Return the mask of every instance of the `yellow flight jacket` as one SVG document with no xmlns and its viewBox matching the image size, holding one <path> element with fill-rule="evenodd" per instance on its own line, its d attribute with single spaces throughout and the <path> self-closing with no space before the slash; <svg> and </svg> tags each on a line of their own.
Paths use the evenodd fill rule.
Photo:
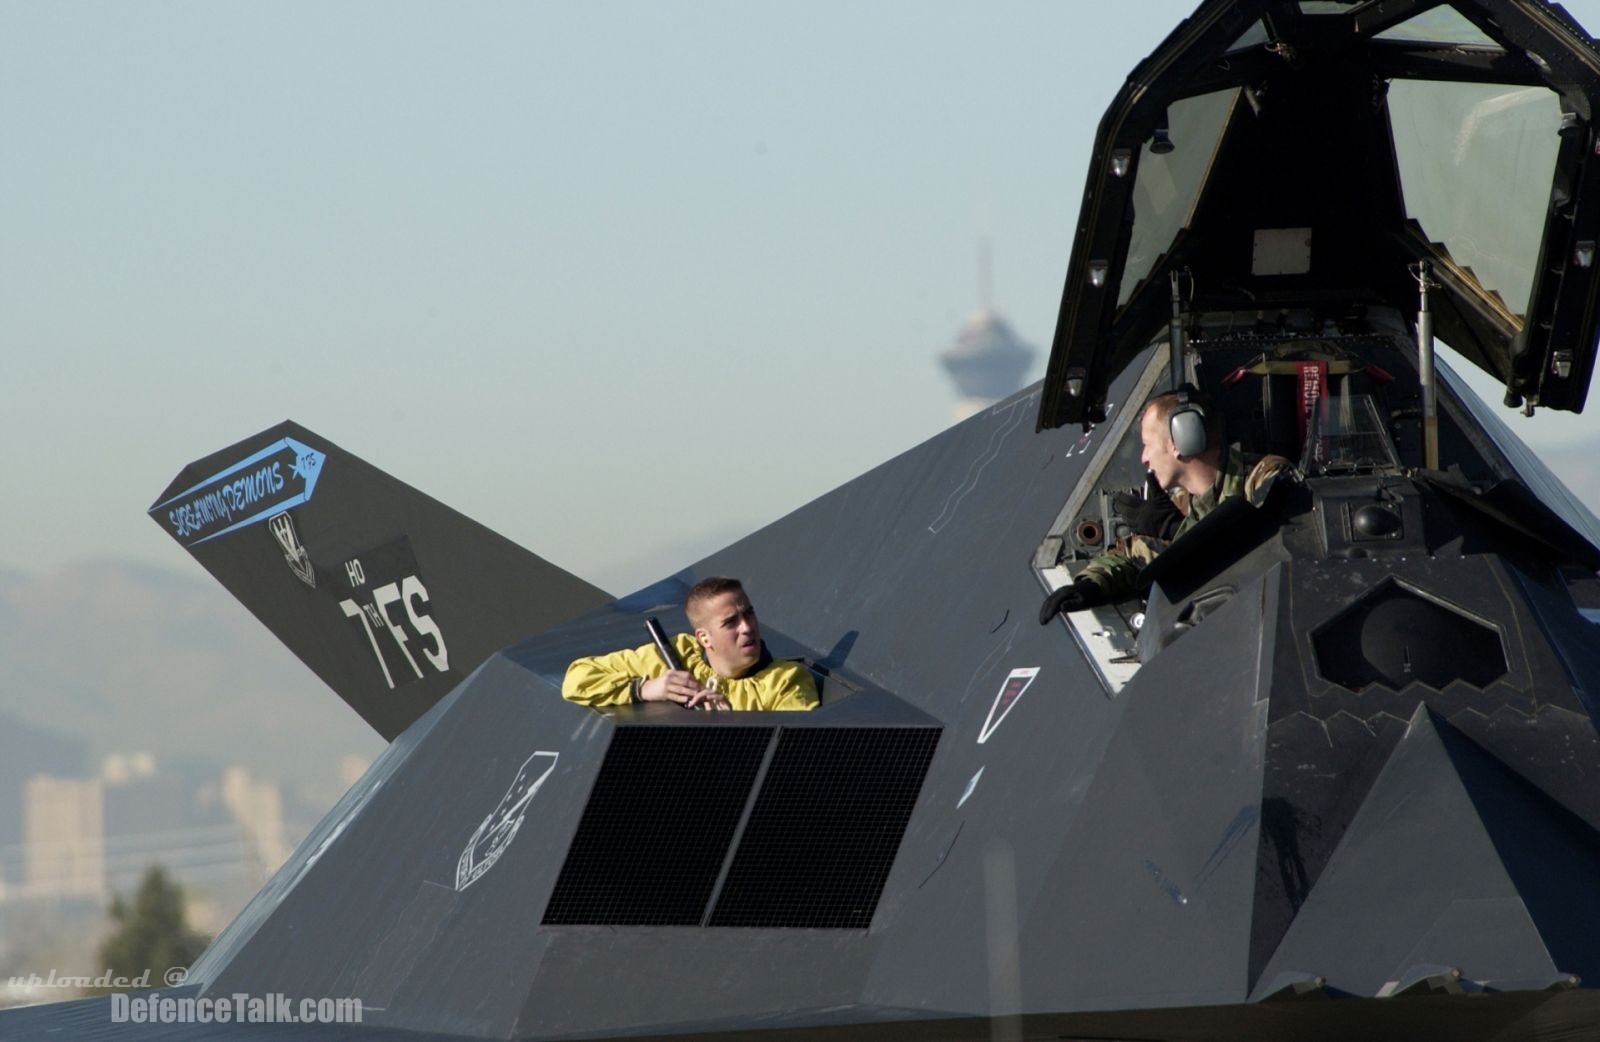
<svg viewBox="0 0 1600 1042">
<path fill-rule="evenodd" d="M 732 679 L 717 676 L 706 661 L 696 638 L 690 634 L 677 634 L 673 643 L 684 666 L 703 686 L 716 688 L 735 710 L 811 710 L 820 702 L 809 670 L 799 661 L 770 659 L 763 642 L 762 657 L 753 673 Z M 576 659 L 568 666 L 561 691 L 564 699 L 592 707 L 628 704 L 631 696 L 630 687 L 634 676 L 652 680 L 668 671 L 653 643 L 604 655 Z"/>
</svg>

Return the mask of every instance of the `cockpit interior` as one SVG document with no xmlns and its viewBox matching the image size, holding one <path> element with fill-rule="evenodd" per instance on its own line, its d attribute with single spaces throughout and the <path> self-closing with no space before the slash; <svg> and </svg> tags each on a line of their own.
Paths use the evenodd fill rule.
<svg viewBox="0 0 1600 1042">
<path fill-rule="evenodd" d="M 1168 576 L 1132 597 L 1065 616 L 1066 624 L 1113 694 L 1148 661 L 1228 601 L 1246 579 L 1294 557 L 1388 560 L 1461 556 L 1494 548 L 1574 565 L 1574 582 L 1584 575 L 1597 538 L 1587 511 L 1547 509 L 1529 492 L 1520 511 L 1506 498 L 1533 480 L 1545 494 L 1561 486 L 1530 458 L 1514 458 L 1515 439 L 1494 437 L 1499 424 L 1447 364 L 1437 362 L 1437 466 L 1429 467 L 1425 452 L 1423 393 L 1414 336 L 1398 313 L 1367 308 L 1357 321 L 1336 322 L 1304 311 L 1273 316 L 1215 316 L 1186 330 L 1183 382 L 1200 389 L 1220 416 L 1221 437 L 1231 451 L 1285 456 L 1296 464 L 1301 480 L 1296 497 L 1274 506 L 1272 523 L 1253 533 L 1235 530 L 1233 544 L 1188 553 L 1183 576 Z M 1069 584 L 1088 562 L 1134 532 L 1115 504 L 1118 491 L 1146 493 L 1139 420 L 1143 403 L 1172 387 L 1169 343 L 1156 341 L 1128 374 L 1127 404 L 1081 440 L 1081 451 L 1091 456 L 1084 475 L 1039 546 L 1034 564 L 1047 591 Z"/>
<path fill-rule="evenodd" d="M 1112 694 L 1170 645 L 1282 562 L 1302 567 L 1277 588 L 1342 618 L 1361 581 L 1402 591 L 1373 602 L 1404 602 L 1420 633 L 1443 634 L 1500 610 L 1466 587 L 1491 571 L 1499 585 L 1544 584 L 1564 599 L 1600 567 L 1600 526 L 1434 351 L 1434 339 L 1502 384 L 1505 408 L 1583 410 L 1600 330 L 1596 245 L 1600 238 L 1599 64 L 1591 40 L 1559 7 L 1500 0 L 1207 2 L 1129 76 L 1098 128 L 1039 410 L 1038 428 L 1083 427 L 1075 452 L 1091 458 L 1032 562 L 1046 592 L 1061 587 L 1130 530 L 1115 508 L 1118 493 L 1144 484 L 1138 412 L 1153 395 L 1190 383 L 1220 411 L 1227 443 L 1293 460 L 1301 478 L 1269 527 L 1201 520 L 1140 575 L 1144 596 L 1062 615 Z M 1369 673 L 1403 687 L 1404 676 L 1368 655 Z M 1402 659 L 1433 638 L 1388 641 Z M 1367 675 L 1314 664 L 1307 676 Z M 1322 637 L 1309 636 L 1302 651 L 1310 663 Z M 1325 576 L 1311 561 L 1347 563 Z"/>
</svg>

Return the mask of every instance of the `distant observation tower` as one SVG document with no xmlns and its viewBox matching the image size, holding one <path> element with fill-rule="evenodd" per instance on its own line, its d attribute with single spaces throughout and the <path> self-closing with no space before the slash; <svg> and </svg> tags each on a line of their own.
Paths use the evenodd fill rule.
<svg viewBox="0 0 1600 1042">
<path fill-rule="evenodd" d="M 992 306 L 992 282 L 989 244 L 986 237 L 980 242 L 979 269 L 980 310 L 967 320 L 953 345 L 940 354 L 940 361 L 955 384 L 960 397 L 953 409 L 954 419 L 959 422 L 1018 390 L 1035 354 L 1035 349 L 1020 339 Z"/>
</svg>

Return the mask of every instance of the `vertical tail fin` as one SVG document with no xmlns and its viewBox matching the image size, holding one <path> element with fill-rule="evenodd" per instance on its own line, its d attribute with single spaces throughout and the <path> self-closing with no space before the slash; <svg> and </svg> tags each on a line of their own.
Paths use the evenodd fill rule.
<svg viewBox="0 0 1600 1042">
<path fill-rule="evenodd" d="M 152 517 L 379 733 L 391 740 L 497 649 L 609 602 L 610 596 L 292 422 L 285 422 L 185 467 L 149 510 Z"/>
</svg>

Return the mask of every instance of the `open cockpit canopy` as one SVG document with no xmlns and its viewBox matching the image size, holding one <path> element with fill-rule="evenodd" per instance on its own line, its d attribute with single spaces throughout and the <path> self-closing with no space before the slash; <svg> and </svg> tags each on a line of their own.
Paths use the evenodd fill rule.
<svg viewBox="0 0 1600 1042">
<path fill-rule="evenodd" d="M 1038 417 L 1040 429 L 1103 418 L 1107 385 L 1171 320 L 1171 273 L 1186 270 L 1182 299 L 1187 312 L 1275 313 L 1305 307 L 1333 321 L 1346 321 L 1374 303 L 1417 313 L 1417 262 L 1431 263 L 1433 324 L 1443 341 L 1507 385 L 1507 401 L 1581 412 L 1591 373 L 1600 318 L 1596 257 L 1600 228 L 1600 145 L 1595 126 L 1600 90 L 1600 51 L 1562 7 L 1533 0 L 1208 0 L 1133 72 L 1100 122 Z"/>
</svg>

